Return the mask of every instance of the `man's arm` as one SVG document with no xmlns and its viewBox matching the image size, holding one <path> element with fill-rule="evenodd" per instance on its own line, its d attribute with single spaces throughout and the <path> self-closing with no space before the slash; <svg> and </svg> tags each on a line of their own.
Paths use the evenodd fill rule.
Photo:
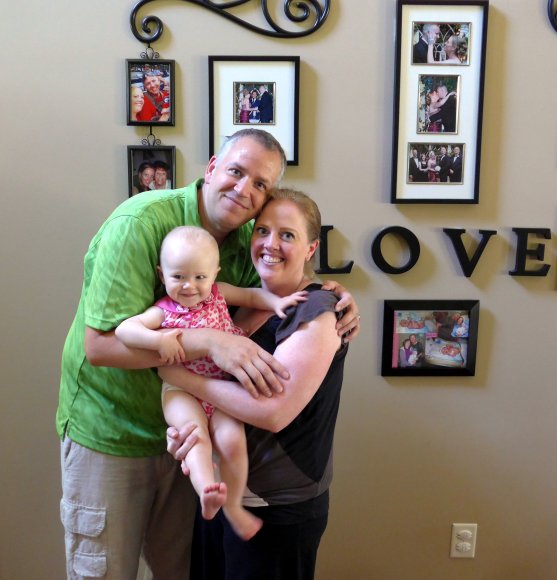
<svg viewBox="0 0 557 580">
<path fill-rule="evenodd" d="M 86 327 L 84 340 L 85 354 L 89 363 L 94 366 L 100 366 L 115 367 L 125 369 L 143 369 L 155 367 L 161 365 L 161 361 L 157 352 L 143 349 L 131 348 L 126 347 L 115 335 L 115 330 L 104 332 L 90 327 Z"/>
<path fill-rule="evenodd" d="M 188 361 L 208 355 L 222 370 L 234 376 L 254 398 L 260 393 L 268 397 L 283 390 L 281 380 L 287 379 L 289 375 L 284 365 L 248 338 L 212 329 L 183 329 L 180 340 Z M 85 335 L 85 351 L 88 361 L 94 366 L 116 367 L 126 369 L 143 369 L 161 366 L 164 364 L 156 351 L 126 347 L 115 335 L 115 330 L 104 332 L 87 327 Z"/>
<path fill-rule="evenodd" d="M 245 337 L 213 329 L 192 329 L 183 331 L 180 339 L 188 360 L 209 356 L 218 367 L 234 376 L 246 391 L 253 397 L 257 398 L 260 393 L 268 397 L 283 390 L 281 380 L 290 378 L 284 365 L 250 339 Z"/>
</svg>

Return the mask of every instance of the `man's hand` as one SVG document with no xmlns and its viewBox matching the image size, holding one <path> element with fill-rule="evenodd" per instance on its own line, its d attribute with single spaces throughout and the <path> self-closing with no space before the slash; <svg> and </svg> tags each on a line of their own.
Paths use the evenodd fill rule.
<svg viewBox="0 0 557 580">
<path fill-rule="evenodd" d="M 175 427 L 169 427 L 166 434 L 167 440 L 167 451 L 177 460 L 182 462 L 182 469 L 185 475 L 189 474 L 184 461 L 189 452 L 197 442 L 198 438 L 195 432 L 198 426 L 190 421 L 179 429 Z"/>
<path fill-rule="evenodd" d="M 253 397 L 257 398 L 260 393 L 270 398 L 274 392 L 279 393 L 284 390 L 279 378 L 289 379 L 289 375 L 285 367 L 266 351 L 248 338 L 227 333 L 219 332 L 218 340 L 211 341 L 208 355 L 218 367 L 234 376 L 240 383 Z"/>
<path fill-rule="evenodd" d="M 325 281 L 322 287 L 325 290 L 333 291 L 340 299 L 335 308 L 336 312 L 343 312 L 342 316 L 337 322 L 336 326 L 337 334 L 342 338 L 345 343 L 352 341 L 360 333 L 360 320 L 359 309 L 352 295 L 341 285 L 334 281 Z"/>
</svg>

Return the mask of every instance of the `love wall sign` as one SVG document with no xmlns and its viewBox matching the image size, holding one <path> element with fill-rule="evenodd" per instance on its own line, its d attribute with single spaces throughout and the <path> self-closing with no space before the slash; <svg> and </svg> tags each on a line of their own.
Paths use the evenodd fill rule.
<svg viewBox="0 0 557 580">
<path fill-rule="evenodd" d="M 382 230 L 374 239 L 371 246 L 371 255 L 375 263 L 380 270 L 388 274 L 402 274 L 412 269 L 418 261 L 420 256 L 420 244 L 416 235 L 410 230 L 401 226 L 392 226 Z M 550 268 L 549 264 L 543 262 L 545 255 L 545 244 L 536 240 L 542 239 L 551 240 L 552 235 L 550 228 L 529 228 L 513 227 L 512 231 L 516 234 L 515 268 L 507 273 L 511 276 L 547 276 Z M 474 250 L 470 253 L 466 250 L 462 236 L 467 233 L 465 229 L 457 228 L 442 228 L 445 234 L 451 242 L 464 276 L 471 277 L 491 238 L 497 234 L 497 230 L 478 230 L 480 238 Z M 318 274 L 346 274 L 351 272 L 354 262 L 350 261 L 342 267 L 336 268 L 331 267 L 328 262 L 328 233 L 335 227 L 328 225 L 321 227 Z M 398 265 L 390 264 L 382 253 L 382 243 L 387 236 L 395 236 L 401 240 L 407 248 L 409 257 L 406 263 Z"/>
</svg>

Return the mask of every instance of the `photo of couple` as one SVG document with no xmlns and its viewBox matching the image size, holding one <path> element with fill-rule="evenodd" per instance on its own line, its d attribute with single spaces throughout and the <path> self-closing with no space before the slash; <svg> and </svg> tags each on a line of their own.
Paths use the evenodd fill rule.
<svg viewBox="0 0 557 580">
<path fill-rule="evenodd" d="M 275 83 L 235 82 L 233 94 L 235 95 L 234 109 L 234 113 L 233 117 L 235 125 L 250 124 L 274 124 L 275 116 L 274 112 L 275 100 Z"/>
<path fill-rule="evenodd" d="M 441 76 L 437 75 L 418 75 L 418 110 L 417 133 L 457 133 L 459 96 L 460 90 L 460 75 Z"/>
<path fill-rule="evenodd" d="M 449 23 L 413 22 L 412 52 L 412 64 L 451 65 L 469 65 L 469 48 L 471 23 Z"/>
<path fill-rule="evenodd" d="M 138 147 L 128 146 L 129 195 L 130 197 L 139 193 L 157 190 L 167 190 L 175 188 L 175 148 L 172 146 L 154 147 L 148 146 L 142 146 Z"/>
<path fill-rule="evenodd" d="M 128 61 L 128 125 L 136 125 L 159 124 L 174 125 L 174 119 L 171 92 L 173 73 L 173 61 L 152 63 Z"/>
</svg>

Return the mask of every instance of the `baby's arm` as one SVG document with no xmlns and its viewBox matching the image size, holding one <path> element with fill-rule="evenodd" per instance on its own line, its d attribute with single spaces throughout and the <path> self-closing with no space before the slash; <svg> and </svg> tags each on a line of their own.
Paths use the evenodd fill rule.
<svg viewBox="0 0 557 580">
<path fill-rule="evenodd" d="M 164 319 L 164 315 L 163 310 L 156 306 L 152 306 L 143 313 L 135 316 L 123 321 L 116 329 L 116 335 L 126 346 L 134 348 L 143 348 L 149 350 L 157 351 L 161 358 L 163 364 L 177 364 L 186 361 L 185 353 L 178 339 L 182 333 L 182 329 L 174 329 L 168 332 L 158 332 L 157 330 L 161 325 Z"/>
<path fill-rule="evenodd" d="M 272 310 L 281 318 L 285 318 L 286 315 L 284 311 L 290 306 L 296 306 L 299 302 L 307 300 L 307 291 L 302 291 L 296 292 L 284 297 L 280 297 L 268 291 L 261 288 L 241 288 L 225 283 L 218 282 L 218 287 L 226 302 L 230 305 L 263 310 Z"/>
</svg>

